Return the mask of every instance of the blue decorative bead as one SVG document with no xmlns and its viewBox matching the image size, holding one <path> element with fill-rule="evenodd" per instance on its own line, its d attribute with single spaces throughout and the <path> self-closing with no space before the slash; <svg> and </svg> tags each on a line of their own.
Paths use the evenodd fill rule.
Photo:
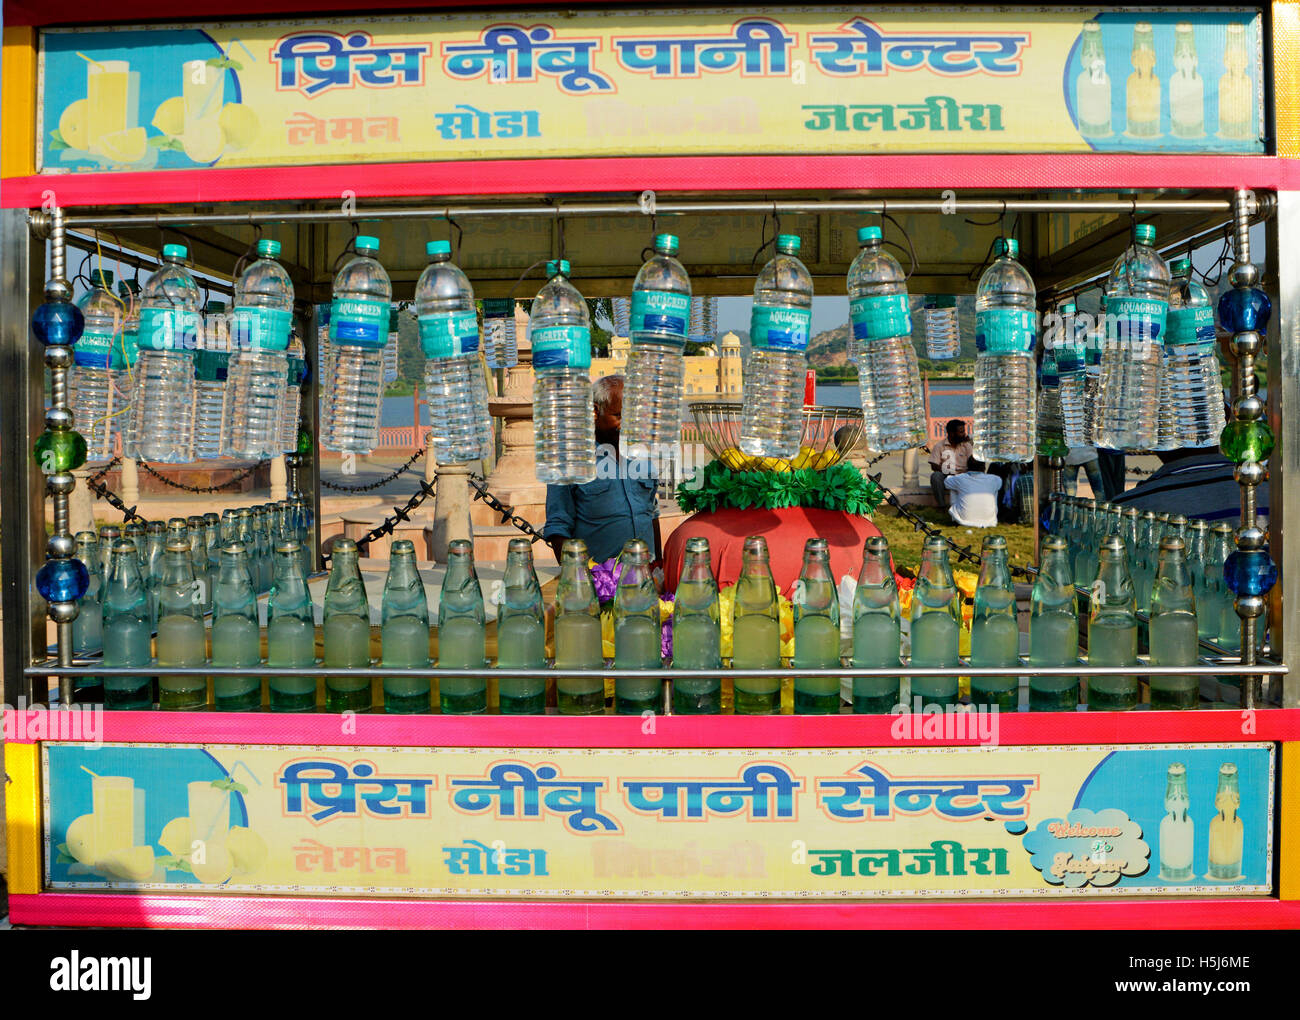
<svg viewBox="0 0 1300 1020">
<path fill-rule="evenodd" d="M 47 602 L 72 602 L 82 598 L 89 586 L 89 576 L 86 566 L 76 558 L 63 560 L 48 560 L 36 574 L 36 589 Z"/>
<path fill-rule="evenodd" d="M 1040 518 L 1040 529 L 1045 534 L 1054 534 L 1055 530 L 1051 517 L 1051 513 L 1050 508 L 1044 510 Z"/>
<path fill-rule="evenodd" d="M 1230 554 L 1225 562 L 1223 570 L 1225 583 L 1235 595 L 1262 595 L 1270 591 L 1276 582 L 1278 574 L 1277 568 L 1266 550 L 1237 550 Z"/>
<path fill-rule="evenodd" d="M 80 309 L 70 302 L 48 301 L 38 307 L 32 317 L 31 324 L 32 331 L 37 339 L 47 346 L 73 346 L 80 338 L 84 330 L 84 317 Z"/>
<path fill-rule="evenodd" d="M 1252 288 L 1242 290 L 1233 288 L 1224 292 L 1220 299 L 1218 309 L 1220 322 L 1224 329 L 1234 333 L 1248 331 L 1254 331 L 1264 336 L 1271 317 L 1271 302 L 1263 290 Z"/>
</svg>

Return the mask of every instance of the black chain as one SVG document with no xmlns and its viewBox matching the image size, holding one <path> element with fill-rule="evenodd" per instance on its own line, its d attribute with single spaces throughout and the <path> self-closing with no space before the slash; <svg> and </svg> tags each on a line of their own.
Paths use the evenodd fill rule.
<svg viewBox="0 0 1300 1020">
<path fill-rule="evenodd" d="M 88 486 L 92 483 L 102 481 L 111 470 L 121 464 L 121 456 L 116 456 L 93 475 L 88 478 L 87 482 Z"/>
<path fill-rule="evenodd" d="M 336 491 L 350 493 L 360 493 L 375 490 L 395 480 L 408 471 L 419 458 L 424 455 L 427 449 L 427 443 L 414 453 L 405 463 L 385 477 L 373 483 L 362 485 L 352 486 L 333 483 L 322 478 L 321 483 L 323 487 Z"/>
<path fill-rule="evenodd" d="M 220 485 L 202 487 L 183 484 L 167 478 L 155 470 L 146 462 L 138 459 L 137 463 L 148 473 L 169 487 L 198 494 L 209 494 L 223 491 L 237 485 L 252 475 L 259 469 L 270 462 L 267 460 L 262 460 Z"/>
<path fill-rule="evenodd" d="M 109 489 L 106 483 L 100 480 L 109 468 L 105 468 L 100 474 L 87 479 L 87 489 L 122 513 L 126 522 L 136 521 L 146 522 L 146 518 L 136 513 L 136 507 L 126 507 L 122 499 Z M 111 461 L 109 467 L 113 466 Z"/>
<path fill-rule="evenodd" d="M 502 523 L 509 523 L 530 537 L 531 542 L 535 543 L 543 538 L 541 533 L 537 531 L 529 521 L 513 513 L 514 507 L 503 504 L 487 490 L 484 477 L 477 475 L 470 475 L 470 484 L 475 490 L 474 501 L 483 500 L 489 508 L 501 515 Z"/>
<path fill-rule="evenodd" d="M 374 540 L 392 534 L 397 524 L 410 520 L 410 511 L 416 509 L 430 496 L 435 495 L 435 486 L 427 481 L 421 481 L 420 490 L 413 494 L 402 508 L 394 507 L 392 516 L 386 516 L 383 522 L 373 528 L 362 538 L 356 541 L 358 546 L 365 545 Z M 326 553 L 322 559 L 328 563 L 331 559 L 331 555 Z"/>
</svg>

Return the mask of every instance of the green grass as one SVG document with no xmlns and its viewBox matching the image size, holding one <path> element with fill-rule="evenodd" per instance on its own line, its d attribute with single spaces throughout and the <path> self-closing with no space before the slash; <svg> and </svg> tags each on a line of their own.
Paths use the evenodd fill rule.
<svg viewBox="0 0 1300 1020">
<path fill-rule="evenodd" d="M 1011 566 L 1026 566 L 1034 561 L 1033 527 L 1001 524 L 994 528 L 983 529 L 961 526 L 952 521 L 946 510 L 930 506 L 908 508 L 955 544 L 968 546 L 977 553 L 985 537 L 995 534 L 1003 536 L 1007 542 Z M 919 566 L 925 535 L 888 505 L 882 504 L 871 520 L 888 540 L 896 568 L 906 568 L 914 573 Z M 949 559 L 954 569 L 977 571 L 979 566 L 969 561 L 961 562 L 954 553 Z"/>
</svg>

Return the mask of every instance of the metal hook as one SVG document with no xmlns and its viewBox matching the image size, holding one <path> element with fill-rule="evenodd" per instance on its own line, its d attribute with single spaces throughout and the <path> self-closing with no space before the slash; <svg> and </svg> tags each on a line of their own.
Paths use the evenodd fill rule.
<svg viewBox="0 0 1300 1020">
<path fill-rule="evenodd" d="M 454 242 L 454 259 L 459 264 L 460 255 L 463 239 L 463 229 L 456 220 L 452 217 L 449 208 L 444 211 L 444 216 L 450 227 L 454 228 L 456 232 L 456 238 Z"/>
</svg>

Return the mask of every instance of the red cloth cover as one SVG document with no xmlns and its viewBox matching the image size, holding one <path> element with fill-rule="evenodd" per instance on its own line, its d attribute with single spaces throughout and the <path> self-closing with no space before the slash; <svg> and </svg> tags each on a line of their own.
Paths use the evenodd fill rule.
<svg viewBox="0 0 1300 1020">
<path fill-rule="evenodd" d="M 672 531 L 664 549 L 665 588 L 674 592 L 680 576 L 687 540 L 694 537 L 706 537 L 710 545 L 712 567 L 720 587 L 735 583 L 740 573 L 744 539 L 752 534 L 766 537 L 774 579 L 779 590 L 788 597 L 801 570 L 805 541 L 818 536 L 828 540 L 833 574 L 836 584 L 846 573 L 856 578 L 861 567 L 864 541 L 869 537 L 881 534 L 870 519 L 838 511 L 795 507 L 773 510 L 755 509 L 741 510 L 728 508 L 712 513 L 695 513 Z"/>
</svg>

